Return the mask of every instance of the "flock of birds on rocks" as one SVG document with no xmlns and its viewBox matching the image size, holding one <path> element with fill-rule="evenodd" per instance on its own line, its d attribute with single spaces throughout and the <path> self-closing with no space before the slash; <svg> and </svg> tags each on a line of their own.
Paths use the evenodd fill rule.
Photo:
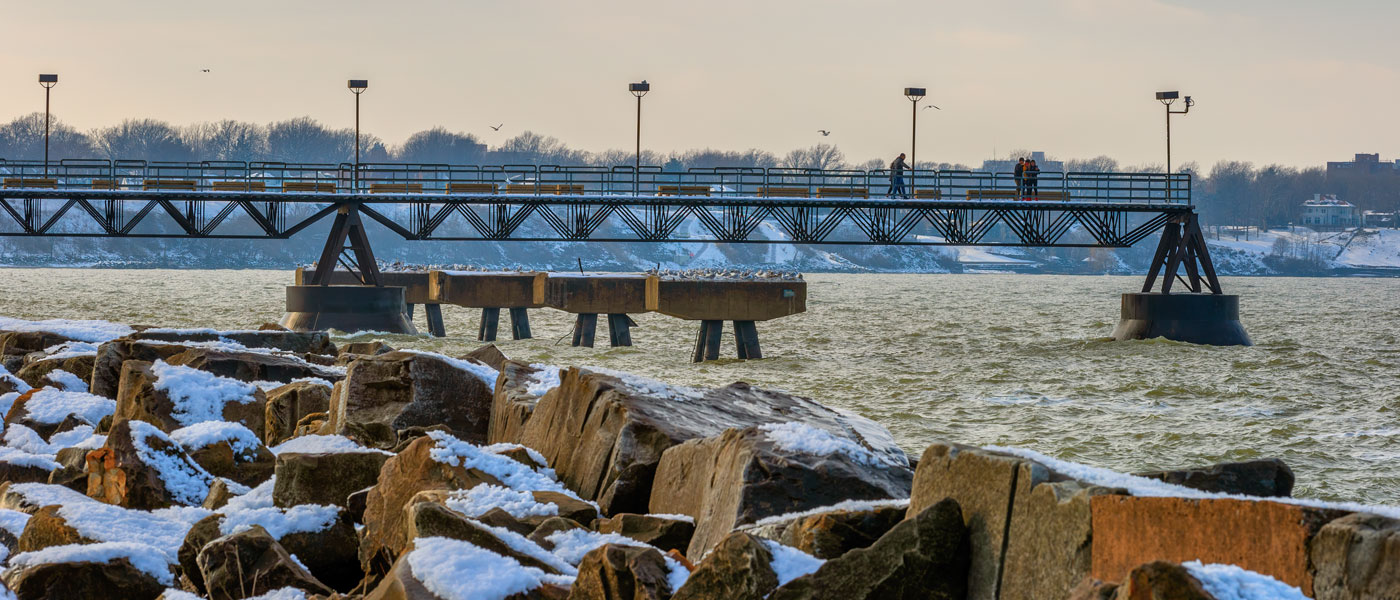
<svg viewBox="0 0 1400 600">
<path fill-rule="evenodd" d="M 681 270 L 653 268 L 645 273 L 667 279 L 717 280 L 772 280 L 799 281 L 803 280 L 803 275 L 796 271 L 769 269 L 703 268 Z M 408 263 L 401 261 L 377 261 L 380 272 L 423 272 L 435 270 L 443 271 L 490 272 L 512 271 L 517 272 L 530 272 L 535 270 L 517 266 L 513 268 L 491 268 L 469 264 L 433 264 L 429 265 Z M 314 269 L 317 263 L 302 265 L 309 270 Z"/>
</svg>

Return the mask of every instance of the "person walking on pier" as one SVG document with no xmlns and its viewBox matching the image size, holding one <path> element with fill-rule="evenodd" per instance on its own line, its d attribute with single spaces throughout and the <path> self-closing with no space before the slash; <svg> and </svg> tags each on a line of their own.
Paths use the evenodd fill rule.
<svg viewBox="0 0 1400 600">
<path fill-rule="evenodd" d="M 1038 178 L 1040 170 L 1035 160 L 1031 158 L 1028 162 L 1024 172 L 1025 183 L 1027 195 L 1032 200 L 1038 200 Z"/>
<path fill-rule="evenodd" d="M 905 188 L 903 176 L 905 170 L 911 168 L 905 161 L 906 153 L 900 153 L 896 159 L 890 164 L 891 178 L 891 183 L 886 195 L 893 197 L 898 196 L 908 199 L 909 197 Z"/>
<path fill-rule="evenodd" d="M 1024 193 L 1025 189 L 1024 182 L 1024 174 L 1026 166 L 1026 158 L 1020 157 L 1014 169 L 1014 177 L 1016 188 L 1016 199 L 1020 200 L 1024 199 Z"/>
</svg>

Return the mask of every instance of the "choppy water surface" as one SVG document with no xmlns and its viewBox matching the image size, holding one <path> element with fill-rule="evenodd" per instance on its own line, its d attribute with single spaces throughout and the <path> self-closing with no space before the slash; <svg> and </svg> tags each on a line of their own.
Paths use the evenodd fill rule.
<svg viewBox="0 0 1400 600">
<path fill-rule="evenodd" d="M 721 385 L 740 380 L 799 393 L 868 416 L 888 427 L 915 457 L 933 439 L 1027 447 L 1062 458 L 1128 471 L 1272 456 L 1283 457 L 1299 475 L 1296 496 L 1400 504 L 1400 389 L 1394 385 L 1400 363 L 1400 279 L 1241 278 L 1224 281 L 1227 291 L 1242 295 L 1243 321 L 1258 345 L 1251 348 L 1212 348 L 1158 341 L 1120 343 L 1105 341 L 1118 318 L 1118 294 L 1141 286 L 1140 278 L 1009 275 L 810 275 L 809 313 L 759 325 L 765 360 L 690 364 L 689 357 L 698 324 L 652 314 L 638 316 L 633 348 L 569 348 L 570 315 L 550 310 L 531 311 L 535 340 L 498 342 L 509 356 L 534 362 L 606 366 L 682 384 Z M 244 328 L 281 317 L 288 271 L 147 271 L 63 269 L 0 269 L 0 314 L 25 318 L 97 318 L 136 324 Z M 458 354 L 476 347 L 477 311 L 445 306 L 448 339 L 388 335 L 390 344 Z M 725 353 L 733 356 L 732 337 L 727 331 Z M 599 342 L 608 340 L 600 322 Z"/>
</svg>

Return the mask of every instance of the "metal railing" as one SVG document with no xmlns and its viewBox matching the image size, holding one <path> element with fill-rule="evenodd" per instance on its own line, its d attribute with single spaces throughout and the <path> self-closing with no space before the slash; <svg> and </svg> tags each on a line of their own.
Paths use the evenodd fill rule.
<svg viewBox="0 0 1400 600">
<path fill-rule="evenodd" d="M 892 173 L 888 169 L 866 170 L 729 167 L 693 168 L 683 171 L 667 171 L 655 166 L 634 166 L 480 165 L 361 163 L 357 183 L 352 163 L 326 164 L 222 161 L 178 162 L 127 160 L 69 159 L 51 162 L 0 160 L 0 175 L 6 188 L 30 188 L 135 190 L 180 188 L 195 191 L 227 191 L 232 187 L 261 192 L 306 191 L 309 183 L 314 191 L 328 193 L 373 193 L 377 192 L 508 196 L 512 195 L 685 196 L 754 197 L 891 198 Z M 1188 173 L 1081 173 L 1041 172 L 1030 188 L 1011 173 L 962 171 L 918 170 L 903 173 L 904 195 L 917 200 L 1017 200 L 1104 203 L 1191 204 L 1192 175 Z M 392 187 L 408 184 L 410 189 Z"/>
</svg>

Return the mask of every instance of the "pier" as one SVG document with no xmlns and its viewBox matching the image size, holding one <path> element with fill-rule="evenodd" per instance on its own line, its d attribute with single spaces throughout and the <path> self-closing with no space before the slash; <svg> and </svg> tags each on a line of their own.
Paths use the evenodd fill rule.
<svg viewBox="0 0 1400 600">
<path fill-rule="evenodd" d="M 1011 174 L 937 171 L 908 172 L 909 198 L 881 196 L 891 177 L 888 171 L 722 168 L 669 171 L 649 167 L 493 166 L 246 163 L 149 163 L 142 161 L 61 161 L 56 164 L 0 161 L 0 236 L 287 239 L 328 218 L 332 229 L 315 271 L 288 288 L 288 322 L 295 326 L 414 331 L 408 306 L 425 305 L 432 333 L 441 335 L 441 303 L 481 308 L 480 340 L 495 339 L 501 307 L 509 310 L 514 338 L 530 336 L 527 309 L 548 306 L 577 314 L 574 345 L 592 346 L 599 315 L 606 314 L 612 346 L 631 345 L 631 314 L 656 311 L 700 321 L 696 358 L 715 358 L 722 320 L 733 322 L 741 358 L 761 357 L 754 323 L 765 313 L 708 312 L 664 298 L 710 298 L 709 306 L 736 306 L 745 293 L 733 285 L 720 294 L 714 283 L 663 282 L 622 276 L 545 278 L 541 295 L 533 279 L 528 303 L 519 288 L 509 297 L 486 298 L 499 287 L 523 286 L 473 277 L 459 282 L 443 278 L 438 294 L 423 294 L 421 281 L 394 283 L 393 274 L 378 272 L 365 228 L 371 222 L 407 240 L 907 245 L 1123 248 L 1161 232 L 1157 251 L 1141 292 L 1125 294 L 1117 339 L 1156 337 L 1211 344 L 1250 344 L 1238 317 L 1238 299 L 1221 290 L 1191 202 L 1191 174 L 1133 173 L 1041 173 L 1036 194 L 1019 191 Z M 402 298 L 375 288 L 402 289 Z M 356 307 L 363 305 L 363 324 L 357 324 Z"/>
</svg>

